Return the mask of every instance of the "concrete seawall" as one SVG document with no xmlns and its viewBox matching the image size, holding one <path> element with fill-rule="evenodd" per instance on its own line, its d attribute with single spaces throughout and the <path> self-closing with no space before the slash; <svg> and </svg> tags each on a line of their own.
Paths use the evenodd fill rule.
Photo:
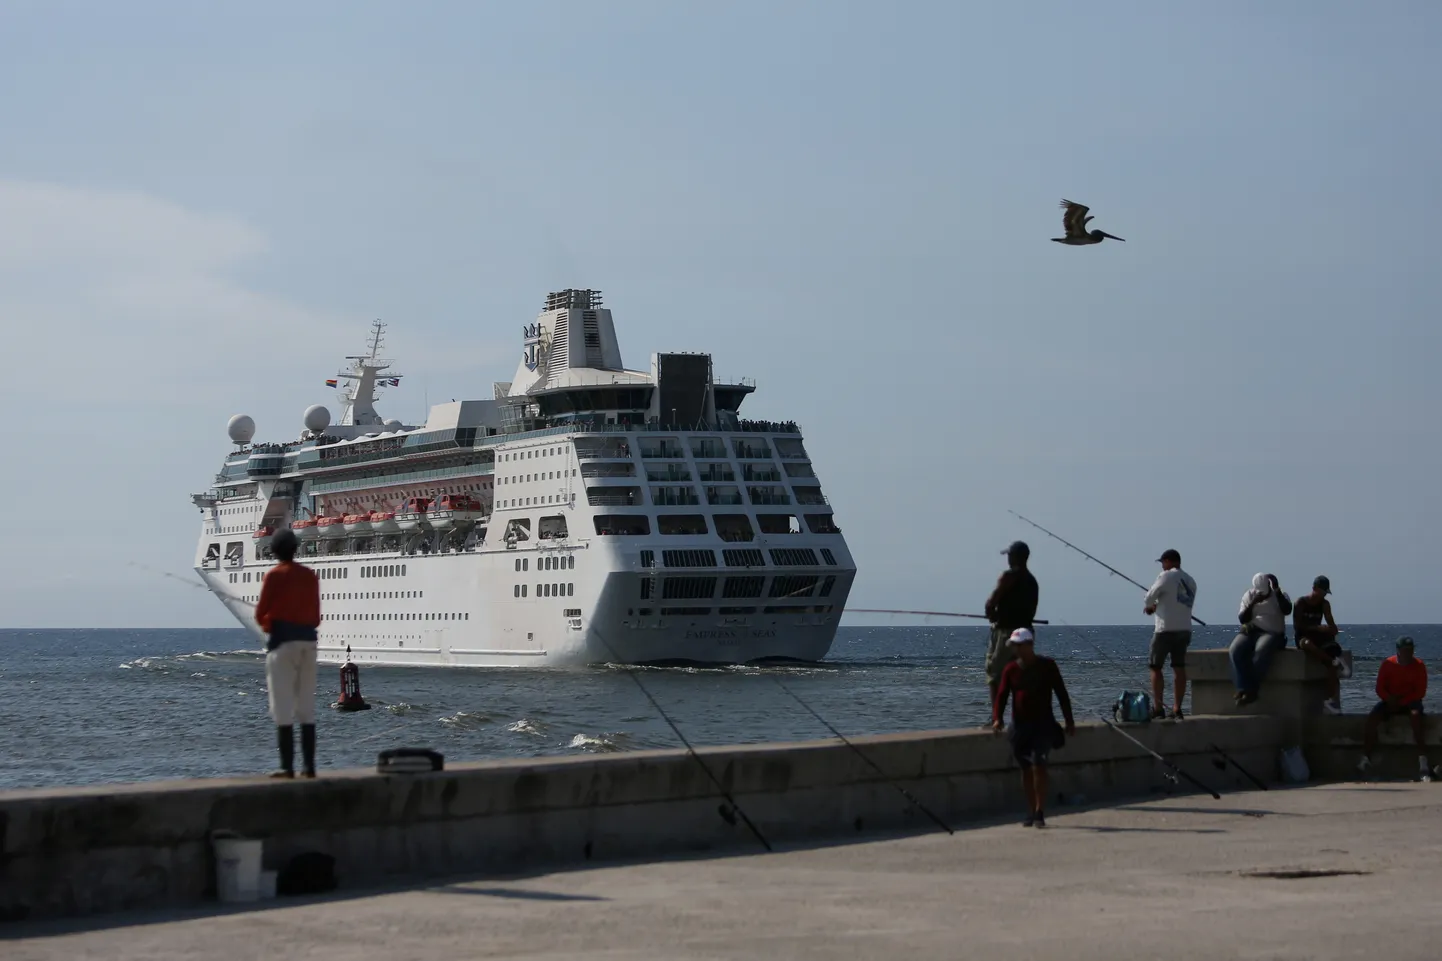
<svg viewBox="0 0 1442 961">
<path fill-rule="evenodd" d="M 316 781 L 277 782 L 258 778 L 175 782 L 0 793 L 0 921 L 193 904 L 214 896 L 210 832 L 225 829 L 265 841 L 265 865 L 275 870 L 304 850 L 332 854 L 342 889 L 461 873 L 501 873 L 606 860 L 698 853 L 760 851 L 761 845 L 724 801 L 696 760 L 683 751 L 649 751 L 607 755 L 457 764 L 437 774 L 381 776 L 367 770 L 330 773 Z M 895 788 L 898 783 L 952 826 L 1022 808 L 1018 772 L 1005 739 L 974 729 L 852 738 L 852 742 L 884 775 L 839 740 L 700 749 L 700 756 L 772 844 L 842 840 L 873 832 L 940 830 Z M 1234 767 L 1219 768 L 1218 746 L 1260 778 L 1272 782 L 1287 725 L 1274 717 L 1199 717 L 1127 728 L 1131 734 L 1219 791 L 1252 787 Z M 1090 723 L 1052 757 L 1051 795 L 1100 801 L 1190 790 L 1169 782 L 1157 760 L 1101 724 Z"/>
</svg>

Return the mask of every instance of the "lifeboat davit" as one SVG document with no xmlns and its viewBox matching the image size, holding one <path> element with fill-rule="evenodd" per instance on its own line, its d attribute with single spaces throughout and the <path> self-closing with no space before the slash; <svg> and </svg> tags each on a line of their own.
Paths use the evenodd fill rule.
<svg viewBox="0 0 1442 961">
<path fill-rule="evenodd" d="M 400 528 L 396 521 L 396 514 L 392 511 L 378 511 L 371 512 L 370 517 L 371 529 L 377 533 L 388 534 L 399 532 Z"/>
<path fill-rule="evenodd" d="M 344 515 L 342 521 L 345 532 L 350 535 L 371 533 L 372 527 L 369 512 Z"/>
<path fill-rule="evenodd" d="M 400 531 L 431 530 L 431 522 L 428 515 L 431 502 L 429 498 L 418 497 L 409 499 L 401 509 L 395 512 L 394 519 Z"/>
<path fill-rule="evenodd" d="M 467 530 L 475 525 L 483 516 L 481 505 L 467 495 L 441 495 L 430 515 L 431 526 L 438 530 Z"/>
<path fill-rule="evenodd" d="M 316 526 L 317 521 L 313 518 L 307 518 L 296 520 L 292 523 L 291 528 L 298 538 L 302 540 L 307 540 L 315 538 L 319 533 Z"/>
<path fill-rule="evenodd" d="M 334 538 L 343 537 L 345 533 L 343 517 L 337 516 L 320 517 L 315 524 L 321 538 Z"/>
</svg>

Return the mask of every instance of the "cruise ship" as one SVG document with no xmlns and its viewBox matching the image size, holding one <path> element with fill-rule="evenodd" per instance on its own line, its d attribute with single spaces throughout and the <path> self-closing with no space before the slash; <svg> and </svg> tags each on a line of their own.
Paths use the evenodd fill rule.
<svg viewBox="0 0 1442 961">
<path fill-rule="evenodd" d="M 233 448 L 209 490 L 191 496 L 204 517 L 194 567 L 236 620 L 260 637 L 253 615 L 262 577 L 275 562 L 268 547 L 275 532 L 289 526 L 300 538 L 301 561 L 318 572 L 322 590 L 320 661 L 451 667 L 565 666 L 590 663 L 741 663 L 825 658 L 857 571 L 796 423 L 742 419 L 738 409 L 755 388 L 753 381 L 716 382 L 709 353 L 652 353 L 649 370 L 625 369 L 611 313 L 595 289 L 551 292 L 535 322 L 522 326 L 521 358 L 512 381 L 494 384 L 493 398 L 434 404 L 422 426 L 384 418 L 375 407 L 402 379 L 381 355 L 385 326 L 377 320 L 367 344 L 327 385 L 337 390 L 339 417 L 320 404 L 305 410 L 297 440 L 257 444 L 253 418 L 235 414 L 227 425 Z"/>
</svg>

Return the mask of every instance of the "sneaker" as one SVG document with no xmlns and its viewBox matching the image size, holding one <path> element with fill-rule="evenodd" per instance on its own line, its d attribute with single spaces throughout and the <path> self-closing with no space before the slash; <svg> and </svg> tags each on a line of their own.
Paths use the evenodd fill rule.
<svg viewBox="0 0 1442 961">
<path fill-rule="evenodd" d="M 1329 715 L 1339 715 L 1343 713 L 1338 699 L 1324 701 L 1322 707 L 1323 713 Z"/>
<path fill-rule="evenodd" d="M 1171 720 L 1181 720 L 1185 717 L 1181 708 L 1174 708 L 1171 712 L 1169 716 Z"/>
<path fill-rule="evenodd" d="M 1151 718 L 1157 720 L 1166 719 L 1166 710 L 1161 707 L 1157 707 L 1152 710 Z"/>
<path fill-rule="evenodd" d="M 1419 782 L 1431 783 L 1433 779 L 1432 775 L 1428 769 L 1422 769 L 1419 775 Z"/>
<path fill-rule="evenodd" d="M 1357 766 L 1357 771 L 1363 774 L 1367 774 L 1370 772 L 1371 762 L 1369 758 L 1363 755 Z"/>
<path fill-rule="evenodd" d="M 277 769 L 270 774 L 269 777 L 275 779 L 293 779 L 295 775 L 293 771 L 284 769 Z"/>
<path fill-rule="evenodd" d="M 1035 815 L 1035 826 L 1038 828 L 1046 828 L 1046 823 L 1043 812 L 1038 811 Z"/>
<path fill-rule="evenodd" d="M 1238 699 L 1238 706 L 1247 706 L 1257 701 L 1259 696 L 1256 692 L 1242 692 Z"/>
<path fill-rule="evenodd" d="M 1022 826 L 1029 828 L 1034 826 L 1036 818 L 1035 813 L 1029 813 L 1025 820 L 1023 822 Z"/>
</svg>

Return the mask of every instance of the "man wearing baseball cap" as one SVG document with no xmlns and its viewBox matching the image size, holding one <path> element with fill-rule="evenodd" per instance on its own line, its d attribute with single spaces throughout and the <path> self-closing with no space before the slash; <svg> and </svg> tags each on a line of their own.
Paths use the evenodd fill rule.
<svg viewBox="0 0 1442 961">
<path fill-rule="evenodd" d="M 1181 720 L 1186 687 L 1185 655 L 1192 636 L 1191 622 L 1197 587 L 1193 577 L 1182 570 L 1179 551 L 1168 549 L 1157 558 L 1163 570 L 1145 596 L 1144 613 L 1155 616 L 1155 631 L 1149 651 L 1149 662 L 1155 718 L 1166 716 L 1163 706 L 1164 681 L 1162 670 L 1170 657 L 1174 677 L 1174 707 L 1170 717 Z"/>
<path fill-rule="evenodd" d="M 1329 580 L 1325 575 L 1314 578 L 1312 593 L 1300 597 L 1294 604 L 1292 613 L 1296 643 L 1308 656 L 1324 664 L 1329 672 L 1329 698 L 1324 704 L 1324 711 L 1329 714 L 1340 714 L 1340 680 L 1350 676 L 1350 670 L 1342 659 L 1342 649 L 1337 640 L 1338 630 L 1327 595 L 1331 593 Z"/>
<path fill-rule="evenodd" d="M 1420 781 L 1431 781 L 1430 766 L 1426 753 L 1423 703 L 1427 688 L 1427 672 L 1424 662 L 1414 655 L 1414 640 L 1407 635 L 1396 640 L 1397 653 L 1382 663 L 1378 673 L 1376 691 L 1380 699 L 1367 717 L 1364 728 L 1364 754 L 1358 766 L 1359 772 L 1368 773 L 1371 766 L 1371 755 L 1376 746 L 1378 726 L 1388 718 L 1408 714 L 1419 754 Z"/>
<path fill-rule="evenodd" d="M 985 603 L 984 612 L 992 627 L 985 662 L 985 667 L 992 704 L 995 704 L 1002 671 L 1015 656 L 1008 640 L 1014 631 L 1021 628 L 1034 629 L 1034 620 L 1039 598 L 1039 587 L 1035 578 L 1028 569 L 1029 547 L 1024 541 L 1014 541 L 1003 553 L 1008 557 L 1008 569 L 1001 574 L 994 590 Z"/>
<path fill-rule="evenodd" d="M 1014 755 L 1022 771 L 1022 783 L 1029 811 L 1024 826 L 1045 828 L 1044 808 L 1048 781 L 1046 764 L 1050 750 L 1059 745 L 1058 735 L 1063 732 L 1052 714 L 1051 702 L 1054 694 L 1065 717 L 1065 735 L 1075 735 L 1075 725 L 1068 693 L 1057 664 L 1053 659 L 1035 655 L 1033 631 L 1025 627 L 1014 630 L 1008 637 L 1007 644 L 1015 656 L 1001 672 L 999 691 L 994 703 L 992 727 L 997 733 L 1002 730 L 1007 699 L 1013 696 L 1011 742 Z"/>
</svg>

